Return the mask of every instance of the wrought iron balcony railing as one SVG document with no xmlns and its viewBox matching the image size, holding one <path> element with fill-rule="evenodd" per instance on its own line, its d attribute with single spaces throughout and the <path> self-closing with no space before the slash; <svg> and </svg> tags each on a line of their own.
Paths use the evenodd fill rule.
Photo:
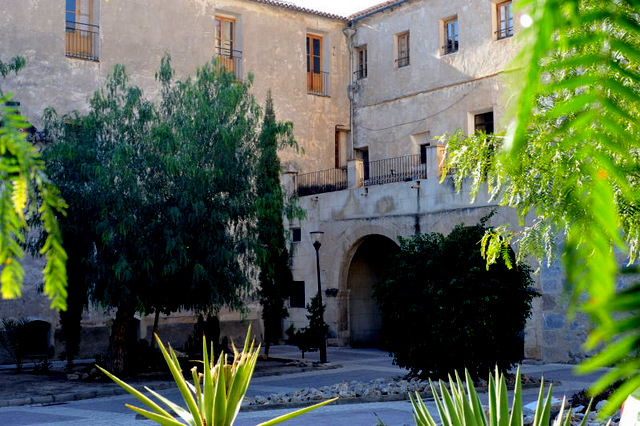
<svg viewBox="0 0 640 426">
<path fill-rule="evenodd" d="M 512 26 L 510 27 L 500 28 L 495 32 L 497 36 L 497 39 L 501 39 L 513 36 L 513 32 L 514 30 Z"/>
<path fill-rule="evenodd" d="M 65 55 L 68 57 L 94 61 L 99 61 L 99 26 L 67 20 L 66 22 Z"/>
<path fill-rule="evenodd" d="M 403 56 L 405 57 L 400 57 L 396 59 L 396 63 L 398 68 L 404 67 L 409 65 L 410 63 L 410 56 Z"/>
<path fill-rule="evenodd" d="M 365 176 L 364 186 L 378 185 L 396 182 L 410 181 L 416 179 L 427 179 L 427 169 L 426 158 L 419 154 L 385 159 L 369 162 L 368 172 L 368 176 Z"/>
<path fill-rule="evenodd" d="M 447 40 L 446 44 L 442 47 L 444 55 L 445 54 L 449 54 L 457 52 L 459 48 L 459 44 L 458 40 Z"/>
<path fill-rule="evenodd" d="M 220 66 L 224 68 L 228 72 L 233 72 L 237 79 L 242 79 L 242 51 L 219 47 L 215 47 L 215 51 L 216 63 Z"/>
<path fill-rule="evenodd" d="M 329 96 L 329 72 L 307 72 L 307 87 L 308 93 L 316 95 L 325 96 Z"/>
<path fill-rule="evenodd" d="M 347 189 L 347 173 L 346 169 L 339 168 L 341 169 L 331 169 L 308 173 L 298 175 L 296 181 L 296 189 L 298 196 L 303 196 L 342 190 Z"/>
<path fill-rule="evenodd" d="M 367 77 L 368 73 L 367 67 L 362 67 L 355 71 L 354 74 L 357 80 L 359 80 Z"/>
</svg>

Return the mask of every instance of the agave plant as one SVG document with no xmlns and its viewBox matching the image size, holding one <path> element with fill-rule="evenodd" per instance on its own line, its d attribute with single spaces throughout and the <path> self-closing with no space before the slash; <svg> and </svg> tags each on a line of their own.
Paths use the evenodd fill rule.
<svg viewBox="0 0 640 426">
<path fill-rule="evenodd" d="M 488 387 L 489 407 L 487 414 L 477 393 L 468 371 L 465 369 L 465 384 L 461 380 L 459 374 L 455 371 L 455 381 L 449 375 L 449 387 L 439 380 L 438 388 L 431 382 L 430 384 L 440 418 L 442 426 L 522 426 L 524 421 L 522 398 L 522 389 L 520 367 L 517 369 L 512 406 L 509 407 L 506 381 L 504 376 L 496 367 L 495 375 L 490 375 Z M 540 388 L 534 419 L 533 426 L 549 426 L 551 418 L 552 384 L 550 385 L 545 398 L 544 391 L 544 381 L 542 381 Z M 436 426 L 440 423 L 435 421 L 417 391 L 414 397 L 410 394 L 415 422 L 419 426 Z M 565 409 L 566 398 L 564 398 L 559 412 L 553 426 L 571 426 L 572 408 Z M 589 405 L 580 426 L 585 426 L 590 408 Z"/>
<path fill-rule="evenodd" d="M 125 405 L 137 413 L 162 425 L 173 426 L 181 425 L 200 426 L 228 426 L 233 424 L 249 385 L 261 347 L 254 348 L 254 342 L 249 343 L 250 329 L 246 337 L 243 350 L 239 352 L 233 344 L 234 360 L 228 365 L 226 353 L 221 352 L 216 363 L 213 358 L 213 345 L 208 352 L 206 339 L 203 339 L 203 372 L 199 374 L 196 367 L 191 369 L 193 384 L 186 381 L 182 374 L 178 359 L 174 351 L 170 346 L 168 351 L 156 334 L 156 339 L 186 406 L 186 409 L 145 386 L 148 392 L 168 408 L 167 410 L 150 398 L 105 370 L 98 366 L 102 372 L 148 407 L 149 410 L 127 404 Z M 263 423 L 259 426 L 275 425 L 305 413 L 336 400 L 335 398 L 296 411 Z"/>
</svg>

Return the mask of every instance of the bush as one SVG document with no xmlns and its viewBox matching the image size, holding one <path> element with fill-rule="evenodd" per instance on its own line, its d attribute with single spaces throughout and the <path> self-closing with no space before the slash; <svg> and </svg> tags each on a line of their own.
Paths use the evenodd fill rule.
<svg viewBox="0 0 640 426">
<path fill-rule="evenodd" d="M 523 332 L 526 320 L 530 316 L 532 299 L 538 294 L 531 286 L 530 267 L 521 263 L 508 270 L 502 259 L 488 269 L 480 251 L 480 242 L 486 230 L 483 219 L 480 224 L 470 227 L 456 226 L 447 237 L 437 233 L 423 234 L 400 240 L 401 247 L 383 281 L 374 286 L 373 295 L 379 305 L 382 317 L 381 339 L 398 366 L 409 368 L 414 375 L 435 378 L 446 378 L 448 373 L 466 368 L 475 377 L 484 376 L 497 365 L 503 371 L 523 358 Z M 513 253 L 504 253 L 514 259 Z"/>
<path fill-rule="evenodd" d="M 22 373 L 23 359 L 25 355 L 25 351 L 28 337 L 27 332 L 27 326 L 31 321 L 27 318 L 14 319 L 2 318 L 3 331 L 0 334 L 0 344 L 15 363 L 17 373 Z"/>
<path fill-rule="evenodd" d="M 319 342 L 325 339 L 330 326 L 323 320 L 323 315 L 326 308 L 324 304 L 321 307 L 317 293 L 306 306 L 309 314 L 305 316 L 309 319 L 309 326 L 296 330 L 293 324 L 285 331 L 289 338 L 288 343 L 295 345 L 301 350 L 303 360 L 305 352 L 316 352 L 319 348 Z"/>
</svg>

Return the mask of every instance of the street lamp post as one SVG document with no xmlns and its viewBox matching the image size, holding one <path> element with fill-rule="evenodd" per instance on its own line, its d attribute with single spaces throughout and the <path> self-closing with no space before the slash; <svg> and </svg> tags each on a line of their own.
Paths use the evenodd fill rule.
<svg viewBox="0 0 640 426">
<path fill-rule="evenodd" d="M 320 231 L 312 231 L 310 233 L 316 253 L 317 279 L 319 305 L 320 309 L 320 316 L 321 324 L 324 324 L 324 313 L 322 297 L 321 280 L 320 274 L 319 251 L 321 244 L 320 240 L 324 232 Z M 327 363 L 326 344 L 326 336 L 322 335 L 319 342 L 320 362 L 323 363 Z"/>
</svg>

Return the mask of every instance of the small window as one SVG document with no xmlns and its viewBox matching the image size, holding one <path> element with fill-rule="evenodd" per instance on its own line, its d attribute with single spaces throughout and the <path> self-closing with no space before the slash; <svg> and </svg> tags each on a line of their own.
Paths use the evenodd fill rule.
<svg viewBox="0 0 640 426">
<path fill-rule="evenodd" d="M 474 131 L 482 131 L 488 134 L 494 134 L 494 119 L 493 112 L 491 111 L 486 113 L 478 114 L 474 115 Z"/>
<path fill-rule="evenodd" d="M 404 67 L 410 65 L 410 47 L 409 32 L 405 32 L 396 36 L 397 40 L 397 56 L 396 63 L 398 68 Z"/>
<path fill-rule="evenodd" d="M 98 2 L 94 4 L 94 0 L 66 0 L 65 5 L 65 55 L 72 58 L 96 61 L 100 58 L 98 54 L 99 47 Z"/>
<path fill-rule="evenodd" d="M 228 72 L 233 73 L 237 78 L 241 78 L 242 51 L 237 48 L 236 35 L 236 20 L 231 18 L 215 16 L 215 55 L 218 65 L 223 68 Z"/>
<path fill-rule="evenodd" d="M 290 298 L 289 302 L 291 308 L 305 308 L 305 281 L 293 281 L 292 284 Z"/>
<path fill-rule="evenodd" d="M 301 240 L 301 228 L 291 228 L 292 243 L 293 242 L 300 242 Z"/>
<path fill-rule="evenodd" d="M 443 29 L 444 31 L 444 37 L 443 54 L 449 54 L 457 52 L 459 47 L 458 36 L 458 21 L 457 17 L 455 17 L 444 21 Z"/>
<path fill-rule="evenodd" d="M 503 1 L 496 4 L 496 23 L 497 27 L 496 32 L 496 38 L 501 39 L 513 36 L 513 25 L 512 4 L 512 0 Z"/>
<path fill-rule="evenodd" d="M 355 71 L 357 79 L 361 79 L 366 78 L 368 73 L 367 60 L 367 45 L 356 48 L 357 62 L 357 70 Z"/>
</svg>

